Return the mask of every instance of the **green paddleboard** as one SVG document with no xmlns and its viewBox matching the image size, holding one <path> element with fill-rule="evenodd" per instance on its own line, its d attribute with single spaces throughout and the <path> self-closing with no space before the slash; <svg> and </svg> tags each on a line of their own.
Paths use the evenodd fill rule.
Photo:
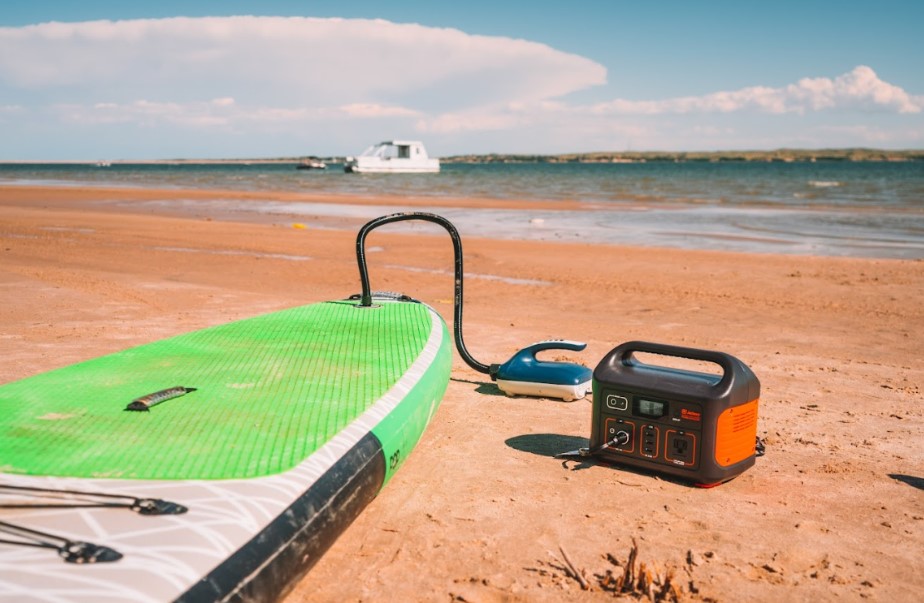
<svg viewBox="0 0 924 603">
<path fill-rule="evenodd" d="M 286 591 L 310 567 L 383 486 L 416 444 L 446 390 L 451 364 L 451 342 L 443 319 L 425 304 L 383 299 L 366 308 L 351 300 L 313 304 L 185 334 L 0 386 L 0 600 L 74 601 L 273 600 Z"/>
</svg>

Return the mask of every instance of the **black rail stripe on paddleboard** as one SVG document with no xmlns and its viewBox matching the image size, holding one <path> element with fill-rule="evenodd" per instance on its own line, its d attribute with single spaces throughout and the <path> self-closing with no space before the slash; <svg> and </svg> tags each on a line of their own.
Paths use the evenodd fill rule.
<svg viewBox="0 0 924 603">
<path fill-rule="evenodd" d="M 370 431 L 362 438 L 280 515 L 242 547 L 177 599 L 177 602 L 224 601 L 274 601 L 291 588 L 320 558 L 377 494 L 384 484 L 386 465 L 382 444 Z"/>
</svg>

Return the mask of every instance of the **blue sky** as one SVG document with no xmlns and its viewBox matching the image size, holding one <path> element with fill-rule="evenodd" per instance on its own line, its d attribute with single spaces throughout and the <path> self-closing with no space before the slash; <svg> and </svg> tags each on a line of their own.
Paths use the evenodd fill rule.
<svg viewBox="0 0 924 603">
<path fill-rule="evenodd" d="M 48 0 L 0 4 L 0 160 L 205 158 L 351 154 L 382 138 L 422 138 L 434 155 L 499 152 L 524 153 L 641 150 L 713 150 L 835 147 L 924 148 L 923 1 L 630 2 L 619 0 L 578 2 L 470 1 L 317 2 L 284 0 L 144 3 Z"/>
</svg>

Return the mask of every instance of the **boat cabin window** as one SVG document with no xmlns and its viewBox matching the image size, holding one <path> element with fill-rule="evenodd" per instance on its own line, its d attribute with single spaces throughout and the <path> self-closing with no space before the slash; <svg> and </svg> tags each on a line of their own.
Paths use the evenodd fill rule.
<svg viewBox="0 0 924 603">
<path fill-rule="evenodd" d="M 420 158 L 422 156 L 427 156 L 419 144 L 393 144 L 385 142 L 368 148 L 359 156 L 368 157 L 376 157 L 383 160 Z"/>
</svg>

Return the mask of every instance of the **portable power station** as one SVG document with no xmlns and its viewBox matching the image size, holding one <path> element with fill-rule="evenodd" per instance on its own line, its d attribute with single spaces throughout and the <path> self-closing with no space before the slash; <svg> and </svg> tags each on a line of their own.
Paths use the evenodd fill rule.
<svg viewBox="0 0 924 603">
<path fill-rule="evenodd" d="M 756 455 L 758 404 L 760 384 L 753 372 L 739 359 L 721 352 L 637 341 L 620 344 L 605 356 L 593 371 L 593 402 L 590 450 L 598 459 L 666 474 L 706 488 L 727 481 L 754 465 Z M 713 363 L 722 369 L 721 375 L 643 363 L 635 356 L 637 352 Z"/>
</svg>

